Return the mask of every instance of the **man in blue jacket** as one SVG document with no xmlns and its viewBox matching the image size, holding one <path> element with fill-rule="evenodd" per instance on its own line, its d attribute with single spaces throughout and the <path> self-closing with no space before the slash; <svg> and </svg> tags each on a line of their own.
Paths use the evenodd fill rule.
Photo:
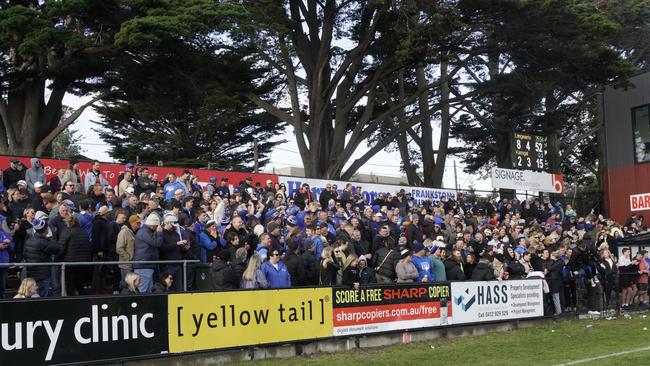
<svg viewBox="0 0 650 366">
<path fill-rule="evenodd" d="M 133 261 L 156 261 L 160 259 L 159 250 L 163 243 L 162 227 L 160 225 L 160 219 L 157 214 L 151 213 L 147 218 L 144 225 L 137 232 L 135 241 Z M 134 264 L 133 267 L 135 273 L 139 274 L 141 278 L 139 288 L 140 293 L 149 293 L 153 287 L 153 276 L 156 265 L 152 264 Z"/>
<path fill-rule="evenodd" d="M 433 266 L 430 258 L 426 254 L 426 249 L 422 243 L 416 243 L 414 246 L 414 254 L 412 258 L 412 262 L 418 270 L 418 282 L 435 282 L 435 275 L 433 270 Z"/>
<path fill-rule="evenodd" d="M 263 263 L 262 268 L 261 266 L 262 271 L 265 275 L 269 285 L 269 288 L 287 288 L 291 287 L 291 280 L 290 275 L 284 263 L 280 259 L 279 250 L 273 250 L 269 256 L 269 260 Z"/>
</svg>

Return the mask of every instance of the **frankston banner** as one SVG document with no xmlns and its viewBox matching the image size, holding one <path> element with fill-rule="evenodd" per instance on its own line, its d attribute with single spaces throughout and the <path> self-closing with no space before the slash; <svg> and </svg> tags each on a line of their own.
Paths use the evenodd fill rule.
<svg viewBox="0 0 650 366">
<path fill-rule="evenodd" d="M 166 353 L 168 348 L 167 307 L 167 298 L 163 295 L 146 296 L 50 299 L 0 302 L 0 365 L 40 365 L 85 362 Z"/>
</svg>

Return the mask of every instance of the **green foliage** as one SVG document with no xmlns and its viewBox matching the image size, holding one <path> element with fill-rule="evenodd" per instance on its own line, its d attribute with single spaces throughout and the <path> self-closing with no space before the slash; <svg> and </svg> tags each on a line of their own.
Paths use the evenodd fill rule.
<svg viewBox="0 0 650 366">
<path fill-rule="evenodd" d="M 79 158 L 86 150 L 78 144 L 83 141 L 83 137 L 78 135 L 78 130 L 69 128 L 65 130 L 55 138 L 52 144 L 52 151 L 47 154 L 59 159 Z"/>
</svg>

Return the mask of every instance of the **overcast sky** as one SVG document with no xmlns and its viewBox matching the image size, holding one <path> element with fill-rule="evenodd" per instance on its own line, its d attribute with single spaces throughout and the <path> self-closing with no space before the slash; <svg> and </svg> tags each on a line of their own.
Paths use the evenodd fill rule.
<svg viewBox="0 0 650 366">
<path fill-rule="evenodd" d="M 108 162 L 115 161 L 108 155 L 108 146 L 100 138 L 96 130 L 99 126 L 91 121 L 99 120 L 99 116 L 92 108 L 88 108 L 74 124 L 72 128 L 78 130 L 80 135 L 84 138 L 81 144 L 85 150 L 84 154 L 90 158 Z M 270 158 L 271 162 L 265 169 L 270 171 L 273 167 L 280 168 L 290 166 L 303 167 L 295 140 L 292 127 L 288 127 L 281 139 L 288 141 L 280 145 L 273 151 Z M 398 153 L 389 153 L 382 151 L 370 159 L 359 171 L 361 173 L 390 176 L 398 176 L 403 175 L 399 170 L 401 160 Z M 470 176 L 462 171 L 462 165 L 457 160 L 457 175 L 458 183 L 461 189 L 467 189 L 472 185 L 477 189 L 488 190 L 492 189 L 490 179 L 482 180 L 476 175 Z M 447 159 L 443 184 L 444 188 L 454 188 L 454 180 L 453 157 Z M 65 105 L 76 108 L 85 102 L 88 98 L 79 98 L 68 94 L 64 100 Z M 359 147 L 350 161 L 362 156 L 368 149 L 365 145 Z M 434 142 L 439 138 L 434 130 Z"/>
</svg>

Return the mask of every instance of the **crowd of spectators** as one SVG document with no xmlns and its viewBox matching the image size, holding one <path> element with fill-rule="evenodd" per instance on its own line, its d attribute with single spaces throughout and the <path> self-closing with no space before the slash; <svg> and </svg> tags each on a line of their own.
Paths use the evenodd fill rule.
<svg viewBox="0 0 650 366">
<path fill-rule="evenodd" d="M 75 160 L 47 181 L 39 159 L 33 158 L 29 169 L 13 158 L 0 183 L 0 263 L 17 262 L 166 261 L 199 260 L 204 266 L 190 266 L 186 280 L 180 264 L 131 264 L 65 267 L 66 283 L 61 285 L 59 267 L 29 266 L 20 275 L 28 281 L 21 286 L 20 296 L 59 296 L 64 285 L 68 295 L 181 291 L 185 280 L 192 290 L 198 286 L 192 273 L 207 266 L 210 290 L 296 287 L 301 286 L 358 286 L 376 284 L 479 280 L 501 280 L 537 277 L 545 278 L 548 305 L 555 315 L 576 309 L 578 298 L 585 293 L 590 311 L 599 308 L 595 288 L 601 289 L 606 307 L 614 304 L 613 297 L 620 288 L 620 307 L 648 306 L 648 259 L 643 250 L 630 259 L 629 249 L 616 259 L 616 245 L 622 238 L 646 232 L 643 217 L 634 215 L 622 226 L 593 211 L 581 216 L 568 204 L 552 203 L 547 199 L 472 199 L 462 196 L 417 204 L 407 191 L 380 194 L 373 202 L 366 202 L 360 187 L 327 185 L 317 198 L 307 183 L 290 197 L 285 186 L 270 181 L 254 183 L 252 178 L 232 183 L 225 177 L 201 185 L 188 169 L 180 176 L 171 173 L 163 178 L 127 163 L 114 188 L 104 179 L 97 161 L 83 179 Z M 0 295 L 4 295 L 8 268 L 0 266 Z"/>
</svg>

